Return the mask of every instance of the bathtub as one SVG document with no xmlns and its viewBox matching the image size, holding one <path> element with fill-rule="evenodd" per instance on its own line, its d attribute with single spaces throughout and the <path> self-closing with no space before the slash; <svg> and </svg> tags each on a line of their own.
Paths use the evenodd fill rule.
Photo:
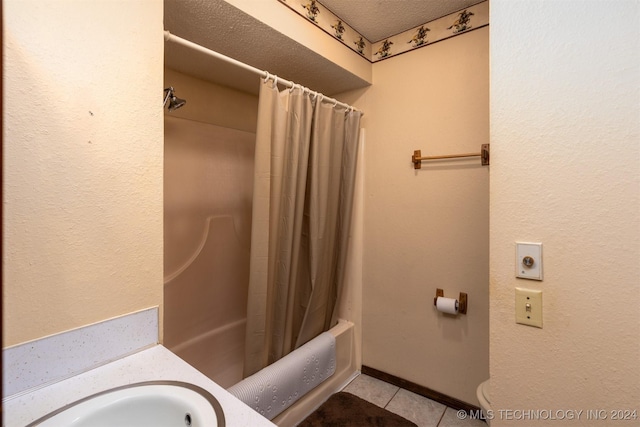
<svg viewBox="0 0 640 427">
<path fill-rule="evenodd" d="M 225 389 L 242 380 L 245 342 L 245 333 L 246 319 L 232 322 L 170 348 L 172 352 L 190 364 Z"/>
<path fill-rule="evenodd" d="M 359 367 L 356 360 L 355 351 L 355 328 L 352 322 L 342 320 L 335 326 L 329 330 L 336 338 L 336 369 L 333 375 L 308 393 L 301 399 L 271 421 L 281 427 L 288 427 L 296 425 L 316 409 L 333 394 L 340 390 L 358 375 Z"/>
<path fill-rule="evenodd" d="M 233 322 L 171 348 L 171 351 L 200 371 L 215 382 L 224 388 L 228 388 L 242 380 L 245 333 L 245 319 Z M 357 375 L 359 368 L 355 355 L 355 342 L 354 323 L 347 321 L 341 321 L 329 331 L 336 337 L 336 371 L 331 377 L 312 390 L 305 396 L 271 421 L 282 427 L 294 426 L 302 420 L 325 401 L 330 395 L 340 390 Z"/>
</svg>

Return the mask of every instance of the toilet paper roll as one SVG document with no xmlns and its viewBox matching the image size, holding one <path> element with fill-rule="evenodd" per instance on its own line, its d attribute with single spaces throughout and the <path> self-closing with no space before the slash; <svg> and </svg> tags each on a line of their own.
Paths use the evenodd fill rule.
<svg viewBox="0 0 640 427">
<path fill-rule="evenodd" d="M 458 300 L 452 298 L 438 297 L 436 302 L 436 306 L 437 310 L 444 313 L 453 314 L 458 314 Z"/>
</svg>

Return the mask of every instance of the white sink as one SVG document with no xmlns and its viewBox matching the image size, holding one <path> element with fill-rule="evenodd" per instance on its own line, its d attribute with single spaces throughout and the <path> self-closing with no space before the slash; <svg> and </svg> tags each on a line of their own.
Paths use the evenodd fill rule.
<svg viewBox="0 0 640 427">
<path fill-rule="evenodd" d="M 225 427 L 224 415 L 218 401 L 207 391 L 195 385 L 174 381 L 152 381 L 124 386 L 105 391 L 82 399 L 53 412 L 27 426 L 52 427 L 185 427 Z"/>
</svg>

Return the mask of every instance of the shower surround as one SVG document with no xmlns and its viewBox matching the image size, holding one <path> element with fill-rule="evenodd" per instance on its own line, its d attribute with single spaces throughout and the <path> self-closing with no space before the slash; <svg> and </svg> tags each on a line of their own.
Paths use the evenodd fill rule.
<svg viewBox="0 0 640 427">
<path fill-rule="evenodd" d="M 241 379 L 249 265 L 254 133 L 168 116 L 165 120 L 165 269 L 164 342 L 166 346 L 224 387 L 228 386 Z M 214 374 L 222 363 L 230 367 L 221 377 Z"/>
</svg>

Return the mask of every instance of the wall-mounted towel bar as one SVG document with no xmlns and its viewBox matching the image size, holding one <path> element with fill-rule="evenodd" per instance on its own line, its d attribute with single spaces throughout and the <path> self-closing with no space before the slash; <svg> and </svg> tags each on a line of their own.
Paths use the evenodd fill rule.
<svg viewBox="0 0 640 427">
<path fill-rule="evenodd" d="M 414 165 L 414 169 L 421 169 L 421 162 L 425 160 L 450 159 L 449 158 L 481 157 L 481 163 L 484 167 L 490 164 L 489 152 L 489 148 L 490 144 L 482 144 L 480 153 L 468 153 L 453 155 L 430 156 L 422 157 L 421 154 L 421 150 L 415 150 L 412 157 L 412 161 Z"/>
</svg>

